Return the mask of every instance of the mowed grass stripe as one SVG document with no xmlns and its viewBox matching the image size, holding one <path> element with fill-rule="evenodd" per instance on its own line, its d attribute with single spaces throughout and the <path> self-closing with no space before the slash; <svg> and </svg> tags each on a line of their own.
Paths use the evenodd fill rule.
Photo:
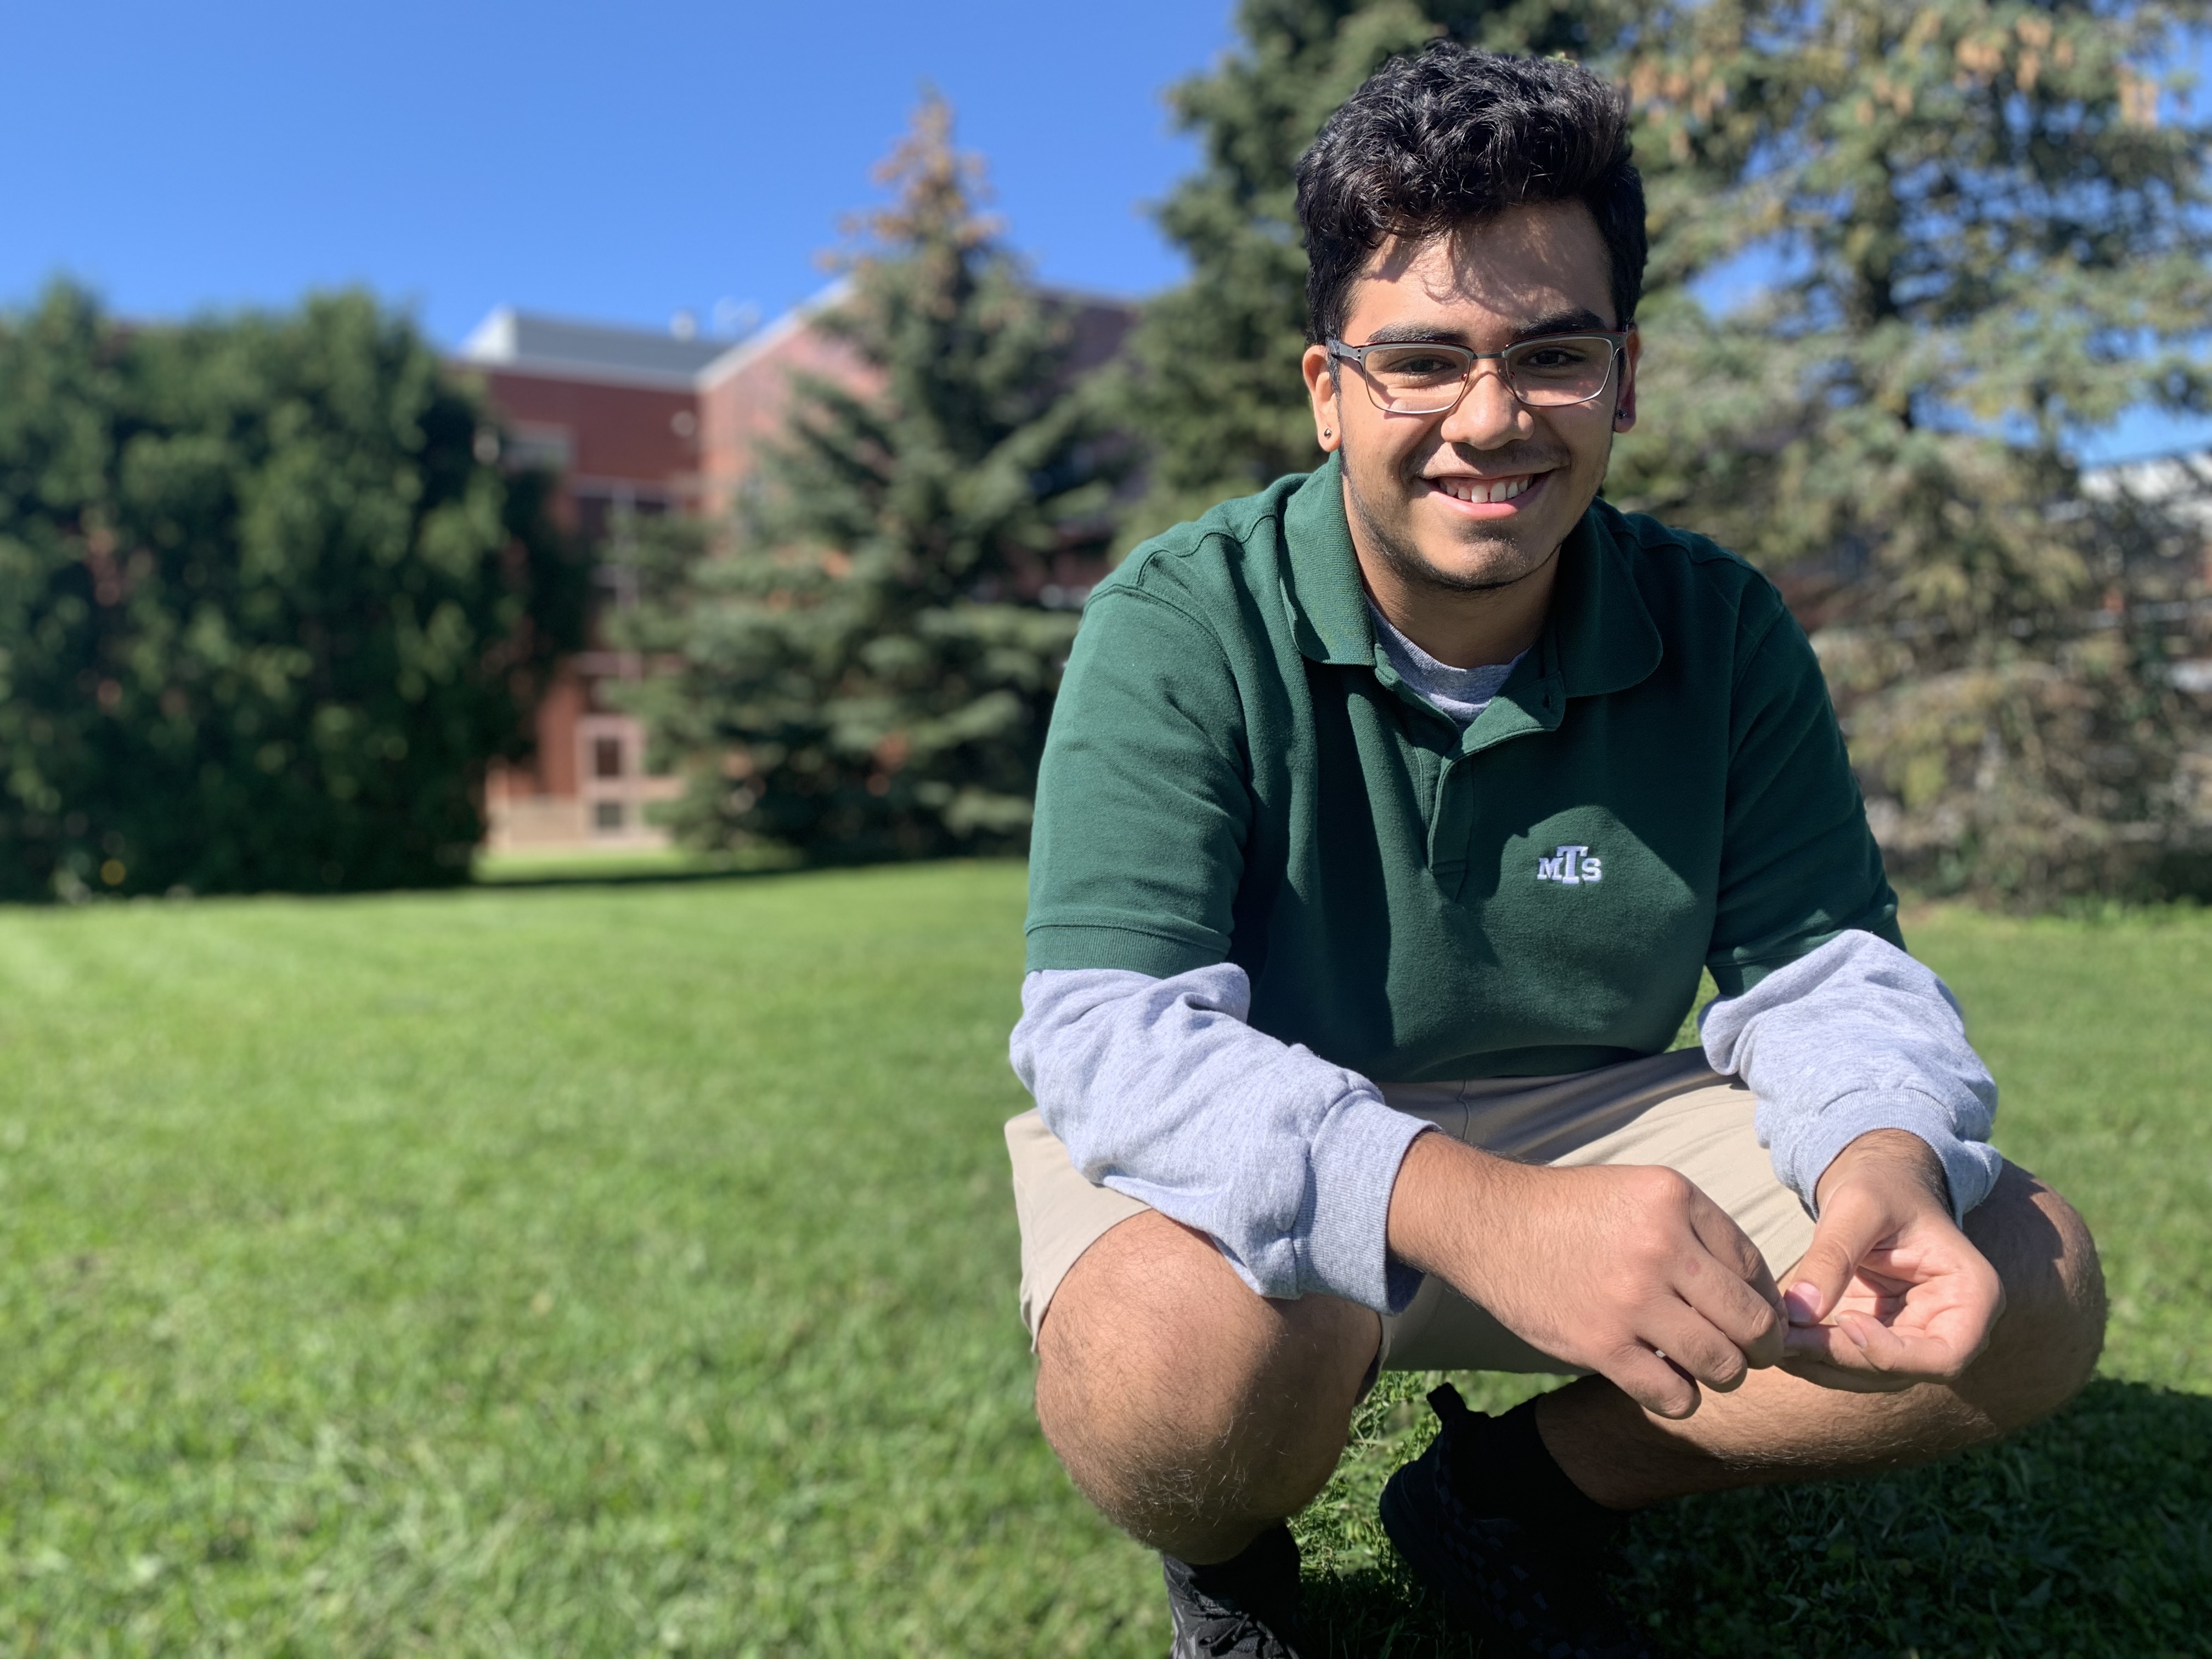
<svg viewBox="0 0 2212 1659">
<path fill-rule="evenodd" d="M 325 902 L 276 900 L 0 914 L 0 1301 L 9 1340 L 0 1350 L 0 1650 L 100 1653 L 1158 1655 L 1166 1640 L 1155 1566 L 1076 1498 L 1036 1434 L 1013 1291 L 1015 1241 L 997 1126 L 1025 1103 L 1004 1060 L 1020 969 L 1018 866 L 955 866 Z M 2074 1194 L 2105 1237 L 2121 1305 L 2101 1394 L 2033 1441 L 1931 1474 L 1686 1505 L 1635 1529 L 1631 1561 L 1670 1646 L 1880 1652 L 1917 1632 L 1923 1652 L 2013 1650 L 2039 1631 L 2063 1648 L 2104 1620 L 2124 1652 L 2201 1648 L 2191 1608 L 2212 1600 L 2206 1460 L 2207 1075 L 2212 927 L 2203 917 L 2027 925 L 1947 912 L 1921 920 L 1914 939 L 1960 990 L 2006 1087 L 2003 1144 Z M 1370 1488 L 1425 1433 L 1405 1378 L 1377 1395 L 1342 1478 L 1302 1524 L 1338 1653 L 1440 1651 L 1371 1535 Z M 1494 1401 L 1531 1385 L 1467 1379 Z"/>
<path fill-rule="evenodd" d="M 402 1652 L 1102 1651 L 1095 1633 L 1149 1597 L 1146 1564 L 1088 1516 L 1036 1442 L 1010 1273 L 1014 1246 L 997 1125 L 1022 1102 L 1003 1057 L 1018 976 L 1021 872 L 1001 866 L 680 887 L 9 915 L 0 925 L 0 1036 L 12 1075 L 4 1107 L 6 1505 L 0 1644 L 14 1650 Z"/>
</svg>

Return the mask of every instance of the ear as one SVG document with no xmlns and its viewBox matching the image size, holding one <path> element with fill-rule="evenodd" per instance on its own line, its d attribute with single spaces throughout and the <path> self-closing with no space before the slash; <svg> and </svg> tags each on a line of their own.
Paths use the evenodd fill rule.
<svg viewBox="0 0 2212 1659">
<path fill-rule="evenodd" d="M 1314 416 L 1316 441 L 1322 451 L 1333 453 L 1343 442 L 1344 424 L 1340 417 L 1341 404 L 1340 390 L 1326 344 L 1315 343 L 1305 348 L 1301 366 Z"/>
<path fill-rule="evenodd" d="M 1620 386 L 1617 392 L 1612 426 L 1616 434 L 1627 432 L 1634 427 L 1637 416 L 1637 377 L 1641 346 L 1640 334 L 1632 323 L 1623 346 Z"/>
</svg>

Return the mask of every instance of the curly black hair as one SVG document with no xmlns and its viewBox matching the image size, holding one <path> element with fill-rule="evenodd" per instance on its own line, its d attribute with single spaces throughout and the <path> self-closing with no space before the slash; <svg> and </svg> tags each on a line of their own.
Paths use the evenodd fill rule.
<svg viewBox="0 0 2212 1659">
<path fill-rule="evenodd" d="M 1309 256 L 1307 293 L 1309 339 L 1318 341 L 1341 331 L 1351 287 L 1373 252 L 1388 237 L 1435 235 L 1518 205 L 1581 200 L 1592 214 L 1611 258 L 1610 288 L 1618 326 L 1628 327 L 1641 293 L 1648 249 L 1643 180 L 1633 165 L 1626 90 L 1568 59 L 1515 58 L 1437 41 L 1417 55 L 1389 59 L 1329 118 L 1297 167 L 1297 205 Z"/>
</svg>

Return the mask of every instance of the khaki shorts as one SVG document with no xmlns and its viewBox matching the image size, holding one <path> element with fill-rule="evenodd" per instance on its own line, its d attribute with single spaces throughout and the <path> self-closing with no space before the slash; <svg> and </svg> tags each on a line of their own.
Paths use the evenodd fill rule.
<svg viewBox="0 0 2212 1659">
<path fill-rule="evenodd" d="M 1813 1223 L 1796 1195 L 1778 1182 L 1753 1130 L 1754 1098 L 1742 1085 L 1714 1073 L 1693 1048 L 1558 1078 L 1480 1079 L 1455 1084 L 1382 1085 L 1386 1103 L 1468 1143 L 1522 1162 L 1550 1165 L 1664 1164 L 1685 1175 L 1737 1222 L 1778 1276 L 1795 1263 L 1812 1238 Z M 1110 1229 L 1149 1207 L 1135 1199 L 1085 1180 L 1033 1109 L 1006 1124 L 1021 1239 L 1020 1310 L 1034 1340 L 1056 1287 L 1085 1250 Z M 1382 1364 L 1388 1369 L 1559 1372 L 1573 1369 L 1528 1346 L 1431 1274 L 1403 1312 L 1383 1320 Z"/>
</svg>

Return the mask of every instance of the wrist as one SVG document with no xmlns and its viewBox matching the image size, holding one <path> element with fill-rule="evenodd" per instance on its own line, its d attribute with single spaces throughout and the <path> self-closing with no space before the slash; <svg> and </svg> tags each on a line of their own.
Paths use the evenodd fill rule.
<svg viewBox="0 0 2212 1659">
<path fill-rule="evenodd" d="M 1415 1139 L 1401 1163 L 1388 1209 L 1386 1236 L 1389 1255 L 1407 1266 L 1440 1276 L 1464 1293 L 1472 1293 L 1478 1272 L 1482 1215 L 1494 1213 L 1498 1176 L 1519 1167 L 1462 1143 L 1442 1132 L 1430 1132 Z"/>
<path fill-rule="evenodd" d="M 1952 1212 L 1948 1178 L 1941 1158 L 1926 1141 L 1906 1129 L 1872 1129 L 1850 1141 L 1834 1157 L 1815 1185 L 1815 1200 L 1822 1213 L 1826 1212 L 1835 1192 L 1863 1181 L 1875 1181 L 1894 1191 L 1900 1184 L 1919 1191 L 1948 1218 Z"/>
</svg>

